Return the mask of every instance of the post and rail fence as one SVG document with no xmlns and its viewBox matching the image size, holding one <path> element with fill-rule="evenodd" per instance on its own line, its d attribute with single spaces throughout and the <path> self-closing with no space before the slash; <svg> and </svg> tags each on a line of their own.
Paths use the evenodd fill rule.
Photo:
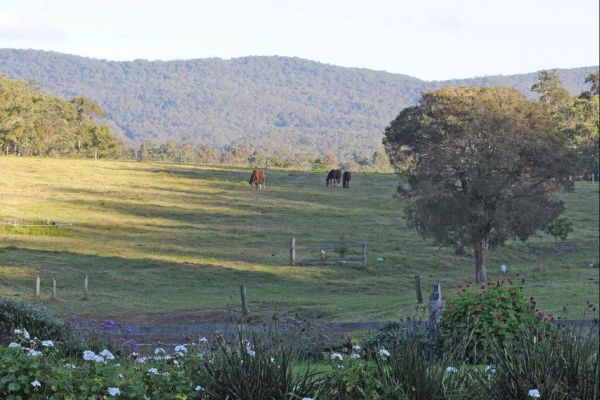
<svg viewBox="0 0 600 400">
<path fill-rule="evenodd" d="M 296 238 L 292 237 L 290 241 L 290 246 L 289 250 L 290 256 L 290 266 L 301 265 L 328 264 L 335 264 L 360 263 L 364 269 L 367 265 L 367 243 L 342 243 L 315 245 L 309 245 L 297 246 Z M 302 254 L 304 257 L 298 257 L 298 254 Z"/>
</svg>

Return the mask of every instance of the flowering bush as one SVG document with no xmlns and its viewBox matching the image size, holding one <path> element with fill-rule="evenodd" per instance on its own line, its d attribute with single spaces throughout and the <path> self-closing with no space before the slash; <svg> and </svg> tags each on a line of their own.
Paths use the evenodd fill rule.
<svg viewBox="0 0 600 400">
<path fill-rule="evenodd" d="M 0 343 L 6 343 L 13 333 L 14 329 L 20 328 L 24 328 L 35 337 L 41 337 L 53 340 L 61 340 L 68 334 L 63 328 L 62 322 L 48 313 L 44 307 L 30 304 L 25 302 L 8 299 L 0 299 Z"/>
<path fill-rule="evenodd" d="M 491 341 L 496 341 L 501 346 L 511 346 L 515 342 L 520 342 L 523 338 L 524 328 L 539 324 L 541 318 L 550 319 L 539 312 L 536 316 L 532 311 L 535 307 L 535 299 L 531 298 L 529 302 L 525 298 L 521 287 L 515 287 L 510 280 L 506 280 L 475 285 L 471 280 L 457 292 L 455 296 L 449 299 L 443 312 L 441 321 L 442 339 L 445 345 L 451 348 L 462 348 L 465 357 L 474 361 L 486 361 Z"/>
</svg>

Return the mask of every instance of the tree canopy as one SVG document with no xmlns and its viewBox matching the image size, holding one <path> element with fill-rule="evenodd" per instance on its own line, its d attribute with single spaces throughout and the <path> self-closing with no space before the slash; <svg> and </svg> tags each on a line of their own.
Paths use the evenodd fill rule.
<svg viewBox="0 0 600 400">
<path fill-rule="evenodd" d="M 574 157 L 567 144 L 567 138 L 557 128 L 552 116 L 541 103 L 529 101 L 516 90 L 505 88 L 444 88 L 425 93 L 417 106 L 405 108 L 385 130 L 384 144 L 391 162 L 406 180 L 398 187 L 399 194 L 407 199 L 406 216 L 408 223 L 424 237 L 432 238 L 441 245 L 473 248 L 477 282 L 486 281 L 486 252 L 510 239 L 525 240 L 538 230 L 542 230 L 564 210 L 563 203 L 553 195 L 558 189 L 573 187 L 569 177 L 573 170 Z"/>
<path fill-rule="evenodd" d="M 78 97 L 68 101 L 37 91 L 27 82 L 10 80 L 0 76 L 0 151 L 5 154 L 43 156 L 90 156 L 94 154 L 100 157 L 110 157 L 119 154 L 120 144 L 109 128 L 98 123 L 98 118 L 105 116 L 99 106 L 91 101 L 82 97 Z"/>
</svg>

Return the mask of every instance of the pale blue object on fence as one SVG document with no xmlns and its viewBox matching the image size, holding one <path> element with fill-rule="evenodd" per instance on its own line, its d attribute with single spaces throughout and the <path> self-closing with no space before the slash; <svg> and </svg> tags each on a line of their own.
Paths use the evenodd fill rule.
<svg viewBox="0 0 600 400">
<path fill-rule="evenodd" d="M 508 266 L 504 264 L 503 263 L 500 267 L 500 271 L 502 274 L 506 274 L 508 271 Z"/>
</svg>

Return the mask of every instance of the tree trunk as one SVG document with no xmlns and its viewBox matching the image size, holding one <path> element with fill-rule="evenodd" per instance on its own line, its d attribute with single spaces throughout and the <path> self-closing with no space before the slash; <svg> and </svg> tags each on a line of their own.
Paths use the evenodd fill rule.
<svg viewBox="0 0 600 400">
<path fill-rule="evenodd" d="M 479 283 L 485 282 L 487 280 L 486 271 L 486 258 L 488 246 L 488 237 L 480 237 L 474 247 L 474 254 L 476 273 L 476 282 Z"/>
</svg>

